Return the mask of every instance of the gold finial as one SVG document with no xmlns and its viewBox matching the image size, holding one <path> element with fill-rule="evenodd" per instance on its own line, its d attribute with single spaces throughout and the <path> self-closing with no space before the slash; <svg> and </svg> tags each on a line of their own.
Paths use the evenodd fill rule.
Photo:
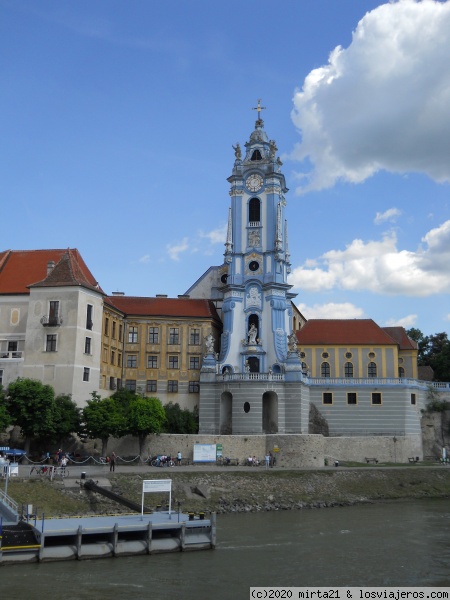
<svg viewBox="0 0 450 600">
<path fill-rule="evenodd" d="M 258 99 L 258 103 L 257 107 L 252 107 L 252 110 L 257 110 L 258 112 L 258 120 L 259 120 L 261 115 L 260 114 L 261 110 L 265 110 L 267 108 L 261 106 L 261 99 Z"/>
</svg>

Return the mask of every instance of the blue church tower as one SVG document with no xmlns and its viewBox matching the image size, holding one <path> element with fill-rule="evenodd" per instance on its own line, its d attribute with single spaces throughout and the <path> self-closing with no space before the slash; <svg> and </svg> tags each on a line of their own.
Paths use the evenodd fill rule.
<svg viewBox="0 0 450 600">
<path fill-rule="evenodd" d="M 211 339 L 207 341 L 200 382 L 200 433 L 302 433 L 300 401 L 301 364 L 297 352 L 297 344 L 293 329 L 293 294 L 287 280 L 290 269 L 287 222 L 285 217 L 287 188 L 275 142 L 267 136 L 261 116 L 262 107 L 258 100 L 258 117 L 244 151 L 239 144 L 234 146 L 235 158 L 231 176 L 229 177 L 231 202 L 228 217 L 228 226 L 223 265 L 210 276 L 209 298 L 216 298 L 221 307 L 223 327 L 219 354 Z"/>
</svg>

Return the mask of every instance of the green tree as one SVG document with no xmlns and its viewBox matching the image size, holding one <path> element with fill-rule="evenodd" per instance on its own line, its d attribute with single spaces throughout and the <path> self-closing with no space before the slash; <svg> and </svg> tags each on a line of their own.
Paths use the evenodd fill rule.
<svg viewBox="0 0 450 600">
<path fill-rule="evenodd" d="M 434 380 L 444 382 L 450 381 L 450 342 L 447 333 L 443 332 L 428 336 L 424 336 L 420 330 L 413 328 L 406 331 L 407 335 L 418 343 L 418 364 L 432 367 L 434 374 Z"/>
<path fill-rule="evenodd" d="M 192 412 L 187 409 L 181 409 L 178 403 L 170 402 L 164 406 L 166 417 L 166 422 L 163 430 L 167 433 L 184 434 L 194 434 L 198 433 L 198 427 L 199 423 L 197 406 Z"/>
<path fill-rule="evenodd" d="M 51 441 L 58 444 L 61 448 L 63 444 L 63 440 L 67 439 L 71 434 L 80 432 L 81 422 L 81 410 L 72 399 L 70 394 L 60 394 L 55 398 L 54 415 L 54 421 L 55 433 Z"/>
<path fill-rule="evenodd" d="M 0 385 L 0 432 L 4 432 L 11 423 L 11 419 L 8 412 L 6 400 L 6 395 L 2 385 Z"/>
<path fill-rule="evenodd" d="M 53 436 L 55 432 L 54 412 L 55 404 L 55 395 L 52 387 L 36 380 L 24 378 L 20 378 L 10 384 L 7 391 L 7 405 L 12 424 L 20 427 L 21 432 L 25 439 L 25 451 L 29 453 L 31 441 L 35 439 L 47 438 Z"/>
<path fill-rule="evenodd" d="M 127 425 L 128 433 L 138 438 L 139 442 L 139 455 L 143 457 L 145 441 L 148 434 L 153 433 L 158 433 L 162 432 L 166 417 L 164 409 L 159 399 L 154 397 L 143 397 L 136 394 L 131 400 L 128 407 L 127 418 Z"/>
<path fill-rule="evenodd" d="M 123 411 L 119 407 L 118 403 L 113 396 L 106 398 L 101 398 L 96 392 L 92 392 L 91 397 L 82 411 L 82 433 L 93 439 L 100 439 L 102 443 L 102 456 L 106 455 L 108 441 L 110 437 L 119 437 L 126 430 Z"/>
</svg>

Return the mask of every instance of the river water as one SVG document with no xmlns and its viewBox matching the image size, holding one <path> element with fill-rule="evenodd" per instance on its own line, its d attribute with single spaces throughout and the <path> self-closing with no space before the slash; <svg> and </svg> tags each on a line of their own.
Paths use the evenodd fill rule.
<svg viewBox="0 0 450 600">
<path fill-rule="evenodd" d="M 218 545 L 215 551 L 169 554 L 124 558 L 8 566 L 0 567 L 0 598 L 6 600 L 115 599 L 186 600 L 225 600 L 248 598 L 250 586 L 400 586 L 404 587 L 425 586 L 441 587 L 450 585 L 450 500 L 424 500 L 337 508 L 218 516 Z"/>
</svg>

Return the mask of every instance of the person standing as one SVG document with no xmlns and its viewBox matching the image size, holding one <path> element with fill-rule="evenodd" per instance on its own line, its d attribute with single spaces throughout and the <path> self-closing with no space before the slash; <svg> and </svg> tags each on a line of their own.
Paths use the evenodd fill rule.
<svg viewBox="0 0 450 600">
<path fill-rule="evenodd" d="M 114 450 L 111 454 L 110 459 L 110 472 L 114 472 L 115 470 L 116 456 Z"/>
<path fill-rule="evenodd" d="M 270 465 L 270 455 L 267 453 L 265 456 L 265 465 L 266 469 L 268 469 Z"/>
<path fill-rule="evenodd" d="M 178 451 L 177 456 L 177 465 L 180 466 L 181 466 L 182 460 L 182 455 L 181 451 Z"/>
</svg>

